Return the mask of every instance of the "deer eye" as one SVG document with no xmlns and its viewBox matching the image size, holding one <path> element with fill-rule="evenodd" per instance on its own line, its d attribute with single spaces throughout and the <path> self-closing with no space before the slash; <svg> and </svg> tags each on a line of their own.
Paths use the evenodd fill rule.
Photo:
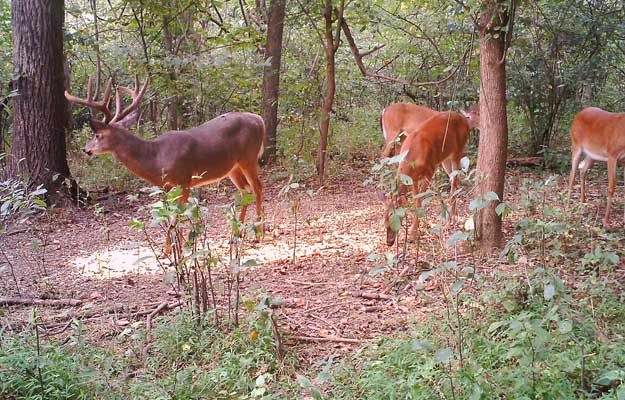
<svg viewBox="0 0 625 400">
<path fill-rule="evenodd" d="M 95 138 L 96 140 L 100 140 L 101 136 L 100 134 L 95 134 Z"/>
</svg>

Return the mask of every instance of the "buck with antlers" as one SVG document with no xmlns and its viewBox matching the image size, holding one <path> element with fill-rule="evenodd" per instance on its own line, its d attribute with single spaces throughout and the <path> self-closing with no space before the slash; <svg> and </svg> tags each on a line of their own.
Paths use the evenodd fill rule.
<svg viewBox="0 0 625 400">
<path fill-rule="evenodd" d="M 408 133 L 399 151 L 400 154 L 406 153 L 405 157 L 400 163 L 398 169 L 398 175 L 408 175 L 412 180 L 412 189 L 414 196 L 426 191 L 438 166 L 443 163 L 446 171 L 451 177 L 451 215 L 456 216 L 456 204 L 455 193 L 457 185 L 457 177 L 452 175 L 452 171 L 460 169 L 460 161 L 463 156 L 468 139 L 470 130 L 479 125 L 479 115 L 475 113 L 468 118 L 456 112 L 438 112 L 422 123 L 417 129 Z M 391 228 L 390 218 L 397 208 L 405 205 L 408 189 L 406 185 L 399 183 L 399 194 L 389 196 L 382 193 L 378 195 L 385 205 L 385 214 L 384 218 L 387 238 L 387 245 L 392 246 L 396 238 L 396 232 Z M 413 215 L 413 222 L 410 232 L 410 240 L 415 240 L 417 232 L 419 221 L 416 211 Z M 417 196 L 416 201 L 417 208 L 421 206 L 423 198 Z"/>
<path fill-rule="evenodd" d="M 184 131 L 174 131 L 168 132 L 151 141 L 144 140 L 132 134 L 128 129 L 137 122 L 140 114 L 140 104 L 147 90 L 148 78 L 140 88 L 138 77 L 135 76 L 135 90 L 124 87 L 117 87 L 115 99 L 116 106 L 115 115 L 110 109 L 112 82 L 110 79 L 101 101 L 93 99 L 93 78 L 89 79 L 87 99 L 82 99 L 65 92 L 66 98 L 71 102 L 89 107 L 95 111 L 100 111 L 104 116 L 102 121 L 92 118 L 91 123 L 96 136 L 86 144 L 84 151 L 89 155 L 111 153 L 134 174 L 152 184 L 168 190 L 177 186 L 182 186 L 181 204 L 187 202 L 191 188 L 198 187 L 219 181 L 228 176 L 237 188 L 247 190 L 256 194 L 256 211 L 259 221 L 262 215 L 263 187 L 259 175 L 258 160 L 262 154 L 265 131 L 263 119 L 255 114 L 243 112 L 232 112 L 217 117 L 197 127 Z M 128 107 L 122 108 L 122 93 L 132 96 L 132 102 Z M 239 220 L 244 221 L 247 206 L 242 206 Z"/>
<path fill-rule="evenodd" d="M 586 171 L 597 161 L 607 161 L 608 167 L 608 187 L 607 202 L 603 225 L 608 227 L 612 201 L 616 183 L 617 164 L 625 158 L 625 113 L 611 113 L 595 107 L 589 107 L 578 113 L 573 122 L 571 130 L 572 152 L 572 163 L 568 186 L 567 207 L 570 203 L 572 187 L 575 181 L 576 171 L 579 165 L 582 155 L 586 156 L 580 173 L 581 187 L 581 199 L 584 203 L 586 195 L 585 188 Z"/>
</svg>

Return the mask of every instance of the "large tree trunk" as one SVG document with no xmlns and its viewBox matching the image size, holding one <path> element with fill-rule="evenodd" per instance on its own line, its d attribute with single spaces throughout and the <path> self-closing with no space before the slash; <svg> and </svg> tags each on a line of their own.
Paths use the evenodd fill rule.
<svg viewBox="0 0 625 400">
<path fill-rule="evenodd" d="M 283 31 L 285 14 L 285 0 L 272 0 L 270 7 L 268 24 L 267 25 L 267 44 L 265 48 L 265 58 L 270 58 L 270 64 L 264 67 L 263 84 L 263 94 L 262 111 L 264 120 L 266 125 L 265 152 L 265 160 L 269 162 L 276 158 L 276 144 L 278 120 L 278 107 L 280 75 Z"/>
<path fill-rule="evenodd" d="M 64 8 L 63 0 L 12 0 L 12 17 L 14 53 L 13 58 L 16 79 L 13 84 L 19 95 L 13 98 L 14 113 L 13 130 L 13 140 L 10 157 L 8 161 L 8 172 L 10 176 L 28 175 L 32 182 L 45 185 L 53 198 L 64 179 L 52 179 L 56 175 L 69 178 L 70 174 L 66 157 L 66 148 L 65 137 L 68 124 L 68 106 L 64 97 L 63 40 Z"/>
<path fill-rule="evenodd" d="M 479 195 L 484 195 L 489 192 L 494 192 L 503 200 L 508 134 L 506 104 L 506 80 L 504 52 L 505 48 L 505 38 L 501 33 L 493 30 L 497 27 L 505 26 L 507 22 L 507 13 L 502 13 L 498 11 L 504 0 L 486 0 L 486 10 L 479 20 L 480 42 L 480 65 L 481 79 L 480 102 L 480 133 L 477 169 L 479 182 Z M 476 232 L 481 244 L 482 249 L 488 251 L 501 245 L 502 239 L 502 218 L 496 213 L 497 201 L 492 201 L 488 206 L 480 211 L 477 219 Z"/>
</svg>

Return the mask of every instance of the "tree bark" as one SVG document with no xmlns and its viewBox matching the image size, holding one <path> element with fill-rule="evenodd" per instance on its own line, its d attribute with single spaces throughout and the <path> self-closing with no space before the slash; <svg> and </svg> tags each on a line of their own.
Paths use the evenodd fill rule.
<svg viewBox="0 0 625 400">
<path fill-rule="evenodd" d="M 179 100 L 177 94 L 174 94 L 169 100 L 166 106 L 167 112 L 167 118 L 168 128 L 171 130 L 179 130 L 178 116 Z M 163 40 L 168 53 L 173 56 L 177 56 L 175 48 L 174 38 L 170 30 L 169 25 L 171 22 L 170 17 L 165 16 L 163 19 Z M 171 82 L 175 84 L 177 77 L 176 71 L 174 66 L 168 67 L 168 72 Z"/>
<path fill-rule="evenodd" d="M 64 94 L 65 84 L 63 64 L 63 40 L 64 4 L 62 0 L 12 0 L 13 45 L 14 49 L 13 60 L 16 79 L 13 84 L 19 95 L 13 98 L 14 115 L 13 128 L 13 141 L 7 169 L 9 175 L 14 177 L 27 175 L 33 183 L 45 185 L 53 200 L 65 179 L 53 179 L 55 175 L 69 179 L 70 174 L 66 156 L 66 147 L 65 138 L 68 125 L 68 107 Z"/>
<path fill-rule="evenodd" d="M 264 158 L 266 162 L 270 162 L 274 160 L 276 155 L 276 146 L 278 119 L 278 107 L 280 75 L 283 33 L 285 13 L 285 0 L 272 0 L 270 5 L 269 16 L 267 27 L 267 44 L 265 48 L 265 59 L 270 58 L 270 64 L 264 67 L 263 84 L 263 89 L 262 112 L 266 127 L 265 148 Z"/>
<path fill-rule="evenodd" d="M 480 102 L 480 136 L 477 168 L 479 184 L 479 190 L 478 195 L 484 195 L 489 192 L 495 192 L 502 200 L 504 189 L 508 135 L 506 101 L 505 38 L 497 28 L 507 25 L 507 12 L 501 12 L 501 5 L 504 0 L 485 0 L 486 10 L 481 16 L 478 25 L 480 36 L 480 67 L 481 79 Z M 483 250 L 488 251 L 500 246 L 503 238 L 501 216 L 496 214 L 497 201 L 491 201 L 487 207 L 479 211 L 476 227 L 476 235 Z"/>
<path fill-rule="evenodd" d="M 333 32 L 333 7 L 332 0 L 326 0 L 323 15 L 325 23 L 324 37 L 325 41 L 326 61 L 326 90 L 321 112 L 320 135 L 320 140 L 317 159 L 317 168 L 320 184 L 324 182 L 327 153 L 327 149 L 330 124 L 330 115 L 332 108 L 336 91 L 336 71 L 335 56 L 340 43 L 340 35 L 342 24 L 344 5 L 344 1 L 341 1 L 340 9 L 337 9 L 337 24 L 336 33 Z"/>
</svg>

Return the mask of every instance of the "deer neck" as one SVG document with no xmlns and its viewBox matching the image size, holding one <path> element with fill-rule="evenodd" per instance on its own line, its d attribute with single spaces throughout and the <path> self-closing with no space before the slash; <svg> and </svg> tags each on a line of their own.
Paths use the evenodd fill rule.
<svg viewBox="0 0 625 400">
<path fill-rule="evenodd" d="M 163 172 L 158 160 L 158 147 L 155 142 L 144 140 L 126 131 L 118 131 L 118 135 L 115 148 L 113 154 L 126 168 L 139 177 L 157 186 L 162 186 L 163 182 Z"/>
</svg>

